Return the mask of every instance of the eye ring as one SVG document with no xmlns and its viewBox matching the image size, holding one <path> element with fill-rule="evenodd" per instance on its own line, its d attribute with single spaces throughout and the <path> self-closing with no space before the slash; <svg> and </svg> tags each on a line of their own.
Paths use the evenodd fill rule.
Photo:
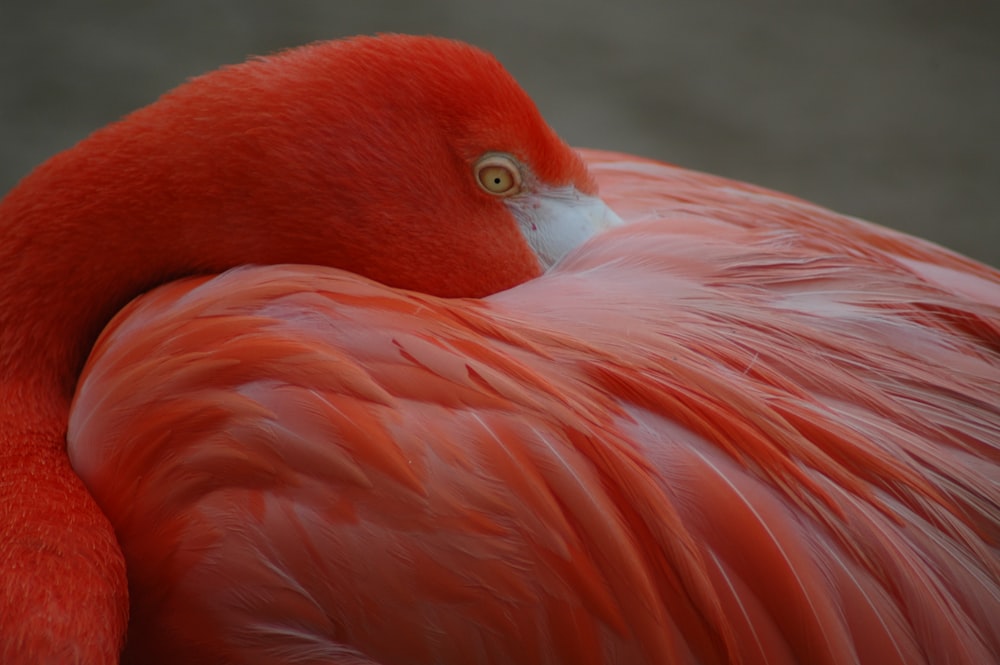
<svg viewBox="0 0 1000 665">
<path fill-rule="evenodd" d="M 519 166 L 512 157 L 501 154 L 492 153 L 483 156 L 475 164 L 474 171 L 477 183 L 483 191 L 493 196 L 504 197 L 516 194 L 521 190 L 522 180 Z"/>
</svg>

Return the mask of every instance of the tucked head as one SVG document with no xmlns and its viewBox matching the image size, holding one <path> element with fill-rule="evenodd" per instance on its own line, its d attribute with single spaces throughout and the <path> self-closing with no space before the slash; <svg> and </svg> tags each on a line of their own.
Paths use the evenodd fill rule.
<svg viewBox="0 0 1000 665">
<path fill-rule="evenodd" d="M 69 469 L 62 447 L 66 413 L 79 370 L 100 329 L 130 299 L 163 282 L 196 273 L 212 273 L 243 264 L 308 263 L 342 268 L 389 284 L 449 296 L 482 296 L 527 280 L 612 217 L 592 198 L 593 185 L 578 158 L 545 126 L 529 99 L 490 56 L 464 45 L 437 39 L 385 37 L 318 44 L 218 71 L 188 83 L 43 164 L 0 202 L 0 393 L 6 408 L 0 433 L 7 473 L 0 482 L 0 570 L 17 570 L 16 580 L 0 582 L 0 661 L 11 644 L 23 661 L 50 662 L 76 654 L 80 662 L 115 662 L 126 617 L 125 569 L 110 527 Z"/>
<path fill-rule="evenodd" d="M 618 221 L 595 197 L 595 186 L 579 158 L 544 122 L 532 101 L 493 57 L 473 47 L 449 40 L 406 36 L 380 36 L 314 44 L 216 71 L 187 83 L 45 164 L 9 198 L 36 196 L 29 224 L 55 226 L 60 235 L 90 236 L 123 264 L 130 280 L 153 283 L 185 273 L 217 271 L 245 263 L 314 263 L 342 268 L 392 285 L 447 296 L 481 296 L 529 280 L 600 228 Z"/>
</svg>

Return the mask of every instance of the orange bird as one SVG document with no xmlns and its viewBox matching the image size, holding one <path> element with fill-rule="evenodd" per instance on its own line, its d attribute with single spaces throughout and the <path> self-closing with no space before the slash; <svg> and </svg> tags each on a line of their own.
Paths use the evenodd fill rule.
<svg viewBox="0 0 1000 665">
<path fill-rule="evenodd" d="M 566 148 L 495 59 L 466 45 L 438 39 L 388 36 L 312 45 L 198 78 L 41 166 L 0 203 L 0 396 L 0 662 L 109 663 L 135 663 L 529 664 L 982 664 L 1000 661 L 1000 273 L 932 245 L 765 190 L 632 157 Z"/>
</svg>

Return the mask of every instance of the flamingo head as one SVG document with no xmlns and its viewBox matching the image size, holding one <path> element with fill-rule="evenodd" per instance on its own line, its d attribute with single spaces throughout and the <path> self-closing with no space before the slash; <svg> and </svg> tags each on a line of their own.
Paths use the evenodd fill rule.
<svg viewBox="0 0 1000 665">
<path fill-rule="evenodd" d="M 389 35 L 319 43 L 215 71 L 187 83 L 51 160 L 22 184 L 35 193 L 32 216 L 63 234 L 76 235 L 79 250 L 115 261 L 119 277 L 141 289 L 184 274 L 214 272 L 242 264 L 305 263 L 333 266 L 395 286 L 445 296 L 483 296 L 532 279 L 598 230 L 621 222 L 596 196 L 596 186 L 580 158 L 546 124 L 532 101 L 494 57 L 467 44 L 438 38 Z M 57 212 L 38 205 L 37 191 L 53 192 Z"/>
</svg>

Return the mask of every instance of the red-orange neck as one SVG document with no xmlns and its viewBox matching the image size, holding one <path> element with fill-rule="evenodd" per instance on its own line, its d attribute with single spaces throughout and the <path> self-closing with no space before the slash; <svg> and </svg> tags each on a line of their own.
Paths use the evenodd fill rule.
<svg viewBox="0 0 1000 665">
<path fill-rule="evenodd" d="M 63 663 L 116 664 L 127 622 L 128 602 L 124 560 L 111 527 L 69 465 L 65 449 L 66 401 L 52 390 L 41 390 L 38 384 L 7 380 L 0 388 L 0 540 L 0 661 L 6 664 Z"/>
<path fill-rule="evenodd" d="M 127 621 L 128 601 L 124 560 L 112 528 L 70 466 L 66 452 L 65 435 L 69 404 L 80 365 L 99 328 L 134 288 L 121 281 L 122 275 L 101 274 L 102 238 L 106 229 L 84 227 L 84 231 L 49 223 L 68 201 L 55 201 L 53 196 L 32 197 L 27 190 L 17 190 L 0 204 L 0 266 L 4 266 L 0 290 L 0 663 L 117 663 Z"/>
</svg>

